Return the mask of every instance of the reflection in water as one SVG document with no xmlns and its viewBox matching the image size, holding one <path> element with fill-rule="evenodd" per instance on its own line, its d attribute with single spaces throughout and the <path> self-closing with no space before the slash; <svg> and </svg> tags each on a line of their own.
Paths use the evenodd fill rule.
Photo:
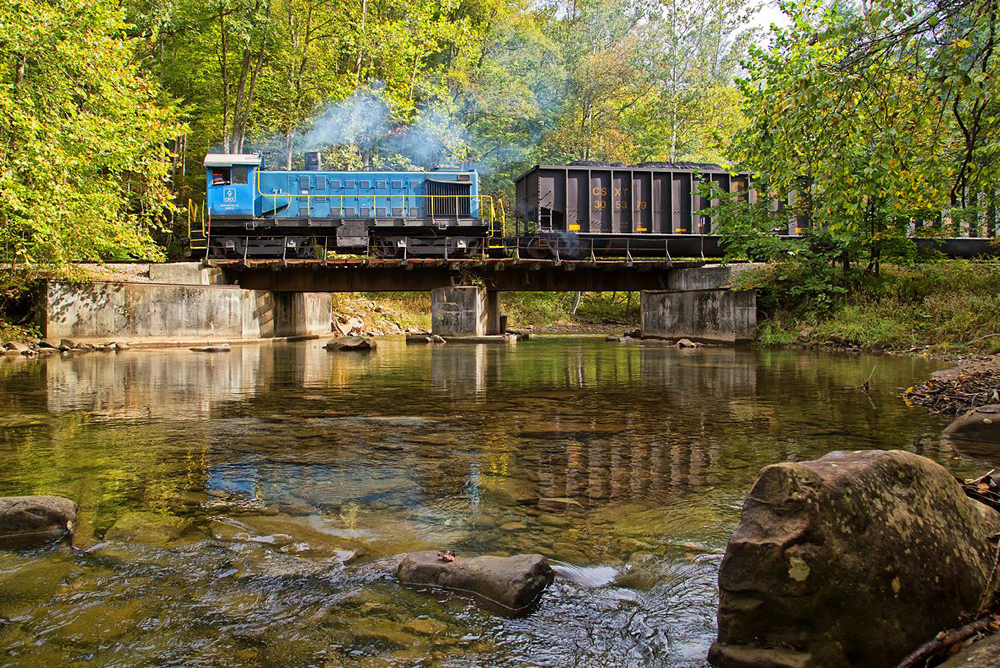
<svg viewBox="0 0 1000 668">
<path fill-rule="evenodd" d="M 237 347 L 224 356 L 169 350 L 0 363 L 0 494 L 61 493 L 81 505 L 76 552 L 60 548 L 38 553 L 0 553 L 0 666 L 42 663 L 233 665 L 632 665 L 699 666 L 713 637 L 717 566 L 745 493 L 762 466 L 778 461 L 814 458 L 834 449 L 903 448 L 932 457 L 958 473 L 972 473 L 982 465 L 938 439 L 939 421 L 899 401 L 898 391 L 933 369 L 925 360 L 755 350 L 646 348 L 554 336 L 514 346 L 406 346 L 400 341 L 384 341 L 374 355 L 329 354 L 317 342 Z M 557 560 L 561 575 L 532 616 L 513 621 L 494 617 L 462 598 L 416 594 L 393 584 L 394 561 L 405 551 L 448 547 L 462 554 L 539 552 Z M 874 367 L 872 394 L 853 391 Z"/>
</svg>

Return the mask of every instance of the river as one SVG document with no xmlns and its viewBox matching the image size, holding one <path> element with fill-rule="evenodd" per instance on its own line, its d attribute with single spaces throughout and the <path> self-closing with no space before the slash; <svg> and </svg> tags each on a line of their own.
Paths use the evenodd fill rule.
<svg viewBox="0 0 1000 668">
<path fill-rule="evenodd" d="M 0 495 L 57 494 L 80 504 L 75 546 L 0 555 L 0 665 L 371 666 L 701 666 L 715 632 L 716 576 L 728 536 L 739 519 L 741 502 L 761 467 L 779 461 L 812 459 L 834 449 L 901 448 L 933 458 L 960 475 L 982 470 L 982 462 L 963 456 L 939 439 L 941 421 L 899 399 L 899 391 L 942 365 L 919 358 L 720 348 L 691 350 L 606 343 L 598 337 L 551 337 L 505 346 L 407 346 L 400 340 L 383 340 L 373 355 L 325 352 L 320 341 L 236 347 L 224 355 L 165 349 L 0 362 Z M 407 551 L 447 548 L 462 554 L 542 552 L 564 573 L 546 592 L 534 613 L 521 619 L 499 618 L 460 596 L 407 591 L 394 582 L 394 563 Z M 869 394 L 853 389 L 871 375 Z"/>
</svg>

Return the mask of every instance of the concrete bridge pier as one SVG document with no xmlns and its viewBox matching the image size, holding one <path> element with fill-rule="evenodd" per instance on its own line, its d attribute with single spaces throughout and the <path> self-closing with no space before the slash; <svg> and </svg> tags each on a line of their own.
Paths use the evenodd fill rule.
<svg viewBox="0 0 1000 668">
<path fill-rule="evenodd" d="M 500 292 L 476 286 L 438 287 L 431 291 L 432 301 L 432 333 L 443 337 L 462 338 L 476 338 L 498 336 L 502 335 L 500 297 Z"/>
<path fill-rule="evenodd" d="M 700 342 L 735 344 L 752 342 L 755 336 L 756 320 L 756 294 L 752 291 L 736 291 L 725 289 L 702 289 L 679 291 L 641 291 L 641 324 L 640 331 L 643 338 L 658 338 L 675 340 L 685 338 Z"/>
<path fill-rule="evenodd" d="M 641 291 L 641 334 L 643 338 L 681 339 L 686 338 L 697 341 L 728 344 L 749 343 L 754 339 L 756 324 L 756 294 L 751 291 L 735 291 L 731 289 L 731 269 L 727 266 L 678 269 L 668 276 L 666 290 Z"/>
</svg>

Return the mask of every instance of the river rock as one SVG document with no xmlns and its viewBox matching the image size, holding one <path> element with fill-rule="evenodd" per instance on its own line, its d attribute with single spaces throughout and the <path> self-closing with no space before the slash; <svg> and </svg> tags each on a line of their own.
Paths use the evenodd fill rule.
<svg viewBox="0 0 1000 668">
<path fill-rule="evenodd" d="M 944 433 L 951 438 L 962 440 L 1000 444 L 1000 403 L 978 407 L 959 417 L 944 429 Z"/>
<path fill-rule="evenodd" d="M 453 561 L 442 560 L 436 550 L 410 553 L 400 563 L 397 572 L 398 579 L 402 585 L 438 587 L 462 593 L 471 593 L 489 603 L 498 604 L 501 611 L 510 614 L 519 614 L 527 611 L 553 579 L 554 573 L 544 557 L 537 554 L 519 555 L 508 557 L 484 556 L 469 558 L 459 556 Z"/>
<path fill-rule="evenodd" d="M 29 549 L 72 535 L 76 522 L 77 505 L 68 499 L 55 496 L 19 496 L 15 497 L 0 497 L 0 547 L 18 549 Z"/>
<path fill-rule="evenodd" d="M 178 517 L 145 511 L 132 511 L 125 513 L 118 518 L 114 525 L 107 530 L 104 536 L 104 540 L 109 541 L 134 542 L 158 546 L 165 546 L 174 541 L 182 534 L 187 527 L 187 522 L 183 519 Z"/>
<path fill-rule="evenodd" d="M 369 352 L 376 349 L 377 345 L 375 341 L 369 338 L 358 336 L 352 336 L 350 337 L 343 337 L 334 339 L 327 343 L 324 348 L 329 351 L 346 351 Z"/>
<path fill-rule="evenodd" d="M 992 635 L 966 646 L 955 654 L 950 657 L 943 663 L 939 664 L 939 668 L 995 668 L 1000 665 L 1000 635 Z"/>
<path fill-rule="evenodd" d="M 189 350 L 197 352 L 213 353 L 230 352 L 231 350 L 230 345 L 226 343 L 218 344 L 204 346 L 193 347 Z"/>
<path fill-rule="evenodd" d="M 895 666 L 902 657 L 943 629 L 955 627 L 963 615 L 976 612 L 985 598 L 997 545 L 989 539 L 1000 530 L 1000 514 L 966 496 L 951 474 L 932 460 L 902 451 L 870 451 L 862 452 L 833 452 L 815 461 L 777 464 L 763 469 L 744 503 L 741 520 L 730 540 L 719 573 L 718 637 L 709 654 L 709 662 L 721 668 Z"/>
</svg>

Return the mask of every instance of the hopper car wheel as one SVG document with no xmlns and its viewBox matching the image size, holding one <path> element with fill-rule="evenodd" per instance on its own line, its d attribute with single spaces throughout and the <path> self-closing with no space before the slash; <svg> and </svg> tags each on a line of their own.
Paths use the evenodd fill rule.
<svg viewBox="0 0 1000 668">
<path fill-rule="evenodd" d="M 524 250 L 527 255 L 533 259 L 550 259 L 554 257 L 554 253 L 547 239 L 536 236 L 528 239 L 525 242 Z"/>
</svg>

